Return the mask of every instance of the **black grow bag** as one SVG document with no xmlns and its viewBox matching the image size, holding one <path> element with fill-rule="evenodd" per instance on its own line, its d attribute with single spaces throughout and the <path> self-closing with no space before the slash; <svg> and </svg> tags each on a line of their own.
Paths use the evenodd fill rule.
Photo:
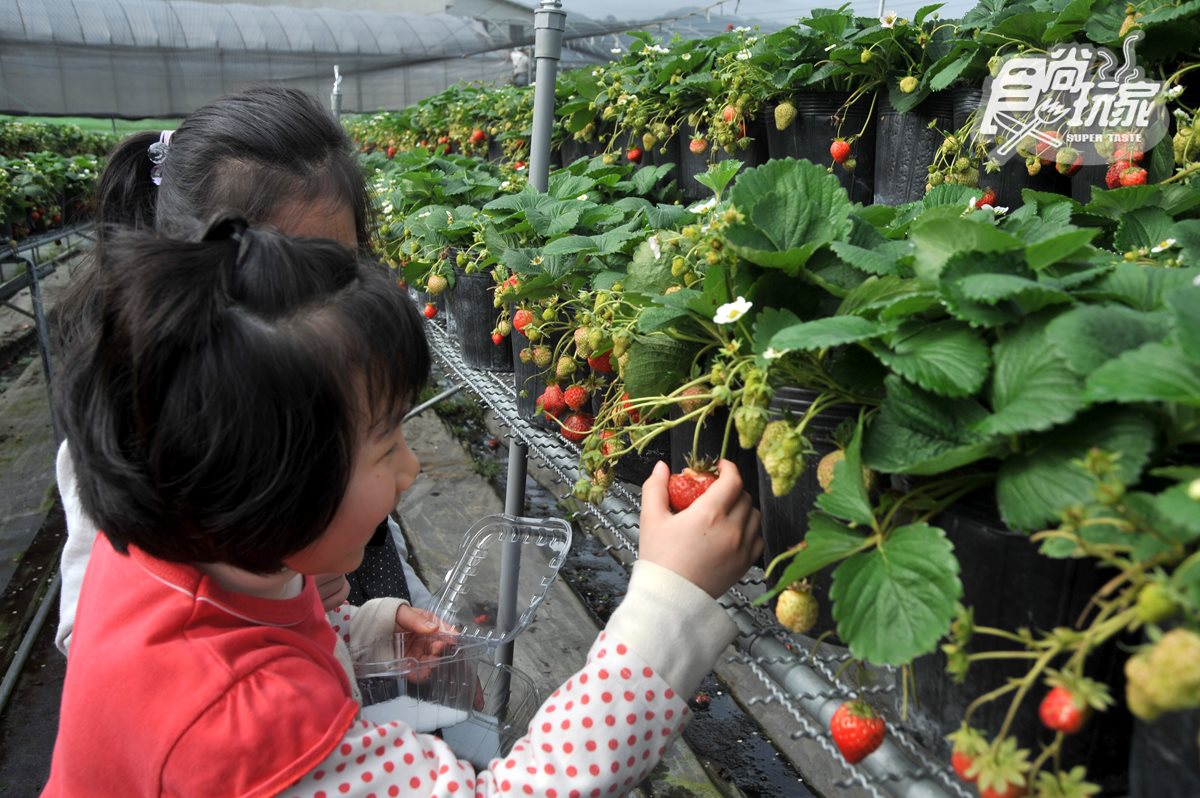
<svg viewBox="0 0 1200 798">
<path fill-rule="evenodd" d="M 449 301 L 455 328 L 453 335 L 458 341 L 465 364 L 473 368 L 503 372 L 513 371 L 513 361 L 511 347 L 502 342 L 497 346 L 490 337 L 498 322 L 500 311 L 494 304 L 494 281 L 488 273 L 467 273 L 459 268 L 455 268 L 455 286 Z"/>
<path fill-rule="evenodd" d="M 1043 556 L 1027 534 L 1011 531 L 1001 522 L 989 498 L 951 506 L 932 522 L 944 529 L 955 550 L 964 589 L 962 603 L 973 610 L 975 624 L 1014 631 L 1022 627 L 1041 632 L 1060 626 L 1073 627 L 1093 593 L 1112 575 L 1097 568 L 1093 560 L 1053 559 Z M 945 671 L 946 659 L 940 651 L 914 661 L 915 703 L 910 709 L 909 726 L 928 749 L 948 761 L 952 745 L 944 737 L 958 728 L 970 703 L 979 696 L 1029 671 L 1030 660 L 985 660 L 972 663 L 964 684 L 956 684 Z M 1063 763 L 1087 765 L 1090 781 L 1101 785 L 1107 795 L 1124 790 L 1132 719 L 1123 704 L 1123 655 L 1113 640 L 1090 655 L 1086 675 L 1109 685 L 1117 704 L 1104 713 L 1096 713 L 1080 732 L 1065 739 Z M 1039 750 L 1035 744 L 1051 742 L 1054 735 L 1041 724 L 1036 708 L 1047 690 L 1041 682 L 1028 692 L 1009 729 L 1023 747 Z M 1008 695 L 983 706 L 971 716 L 971 725 L 984 731 L 989 739 L 999 732 L 1009 705 Z M 974 636 L 969 647 L 970 654 L 991 650 L 1013 650 L 1015 645 L 989 636 Z"/>
<path fill-rule="evenodd" d="M 898 112 L 887 102 L 880 103 L 876 133 L 874 203 L 895 206 L 918 200 L 924 197 L 929 174 L 928 170 L 943 139 L 943 133 L 929 128 L 931 121 L 942 130 L 951 129 L 954 120 L 953 97 L 949 92 L 931 94 L 914 109 L 902 114 Z"/>
<path fill-rule="evenodd" d="M 732 155 L 711 143 L 703 154 L 693 154 L 688 146 L 695 135 L 695 128 L 684 123 L 677 135 L 679 151 L 679 173 L 677 177 L 681 192 L 685 200 L 692 202 L 707 199 L 713 195 L 712 190 L 695 180 L 696 176 L 705 173 L 713 162 L 734 159 L 743 162 L 746 168 L 751 168 L 765 163 L 770 157 L 767 147 L 767 131 L 763 120 L 760 116 L 746 117 L 745 149 L 739 144 Z"/>
<path fill-rule="evenodd" d="M 833 165 L 832 172 L 849 194 L 851 201 L 869 204 L 873 201 L 876 142 L 876 121 L 869 115 L 871 97 L 863 97 L 847 110 L 842 108 L 851 95 L 845 92 L 818 92 L 794 96 L 791 100 L 796 109 L 796 119 L 782 132 L 775 126 L 775 103 L 763 110 L 769 156 L 773 159 L 792 157 L 827 166 L 833 164 L 830 146 L 835 137 L 862 134 L 852 145 L 851 155 L 856 161 L 854 172 L 848 172 L 840 166 Z M 839 113 L 843 111 L 841 119 L 839 129 Z"/>
</svg>

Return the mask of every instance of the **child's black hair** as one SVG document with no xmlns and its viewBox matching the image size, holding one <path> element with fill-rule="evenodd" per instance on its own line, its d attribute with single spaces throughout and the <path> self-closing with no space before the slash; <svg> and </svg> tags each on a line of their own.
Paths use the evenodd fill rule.
<svg viewBox="0 0 1200 798">
<path fill-rule="evenodd" d="M 308 93 L 264 84 L 226 95 L 190 113 L 173 133 L 165 158 L 159 166 L 160 185 L 153 182 L 150 146 L 159 140 L 159 132 L 140 132 L 120 141 L 109 155 L 98 182 L 95 197 L 95 214 L 101 236 L 114 229 L 130 227 L 155 231 L 179 239 L 195 240 L 215 213 L 234 210 L 254 224 L 279 224 L 282 214 L 304 206 L 328 209 L 332 213 L 347 207 L 352 208 L 358 245 L 364 254 L 370 250 L 373 219 L 366 183 L 349 137 L 335 118 Z M 94 335 L 93 291 L 75 291 L 63 305 L 57 332 L 64 344 Z M 88 268 L 75 279 L 87 285 L 94 277 Z"/>
<path fill-rule="evenodd" d="M 106 234 L 95 263 L 98 334 L 67 349 L 57 381 L 57 403 L 78 469 L 82 506 L 120 552 L 132 544 L 161 559 L 184 562 L 225 562 L 260 574 L 280 570 L 286 557 L 310 544 L 325 531 L 345 493 L 359 435 L 399 422 L 427 380 L 430 360 L 421 318 L 411 299 L 375 265 L 333 241 L 287 237 L 268 230 L 249 228 L 239 217 L 223 216 L 197 241 L 172 240 L 125 228 Z M 369 419 L 360 405 L 365 391 Z"/>
<path fill-rule="evenodd" d="M 156 132 L 136 134 L 120 142 L 112 152 L 96 188 L 96 214 L 102 229 L 115 226 L 149 228 L 177 238 L 192 239 L 219 210 L 234 209 L 254 224 L 271 223 L 287 204 L 327 204 L 331 208 L 352 208 L 360 247 L 369 245 L 371 218 L 367 189 L 349 137 L 333 115 L 306 92 L 266 84 L 228 94 L 188 114 L 174 132 L 160 169 L 161 184 L 155 185 L 151 177 L 150 145 L 159 140 Z"/>
</svg>

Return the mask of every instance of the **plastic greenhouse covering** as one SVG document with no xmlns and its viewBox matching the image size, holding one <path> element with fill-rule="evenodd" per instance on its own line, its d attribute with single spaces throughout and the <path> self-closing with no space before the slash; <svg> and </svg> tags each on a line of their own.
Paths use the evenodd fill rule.
<svg viewBox="0 0 1200 798">
<path fill-rule="evenodd" d="M 492 80 L 509 74 L 508 30 L 498 39 L 478 20 L 449 16 L 242 5 L 219 5 L 181 0 L 5 0 L 0 3 L 0 113 L 115 116 L 128 118 L 182 115 L 225 91 L 256 82 L 277 82 L 327 97 L 332 87 L 335 64 L 342 72 L 343 111 L 401 108 L 461 80 Z"/>
</svg>

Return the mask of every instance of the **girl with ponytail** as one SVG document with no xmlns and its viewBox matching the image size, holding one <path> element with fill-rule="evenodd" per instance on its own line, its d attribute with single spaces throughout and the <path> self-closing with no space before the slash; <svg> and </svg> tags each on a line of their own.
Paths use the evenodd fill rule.
<svg viewBox="0 0 1200 798">
<path fill-rule="evenodd" d="M 639 554 L 625 598 L 593 645 L 584 667 L 549 697 L 511 753 L 477 770 L 436 737 L 417 733 L 400 718 L 379 724 L 359 717 L 352 667 L 337 657 L 336 634 L 325 618 L 313 575 L 357 568 L 374 530 L 416 478 L 420 465 L 404 438 L 402 421 L 429 375 L 430 357 L 417 308 L 381 269 L 334 241 L 290 238 L 222 216 L 197 237 L 182 241 L 128 228 L 107 233 L 97 250 L 94 336 L 76 339 L 64 352 L 55 392 L 78 468 L 81 508 L 100 525 L 79 606 L 45 798 L 340 796 L 597 796 L 628 792 L 654 769 L 689 717 L 686 701 L 738 630 L 717 600 L 761 554 L 758 515 L 731 462 L 721 461 L 721 477 L 686 511 L 669 511 L 667 466 L 661 462 L 643 488 Z M 422 659 L 445 654 L 427 641 Z"/>
<path fill-rule="evenodd" d="M 370 250 L 372 219 L 366 186 L 351 144 L 340 124 L 317 102 L 304 92 L 264 85 L 227 95 L 189 114 L 174 132 L 140 132 L 121 141 L 110 155 L 97 187 L 96 214 L 102 242 L 119 230 L 142 230 L 182 239 L 195 238 L 214 213 L 232 208 L 254 223 L 267 223 L 287 234 L 333 239 L 364 254 Z M 427 607 L 431 596 L 409 565 L 398 525 L 390 518 L 377 529 L 363 569 L 347 578 L 334 573 L 321 580 L 322 594 L 331 612 L 346 599 L 355 605 L 386 596 L 409 601 L 415 607 Z M 70 435 L 57 453 L 57 479 L 67 519 L 68 538 L 62 557 L 62 588 L 56 645 L 67 654 L 74 627 L 76 605 L 97 527 L 82 511 L 75 489 L 76 471 Z M 92 267 L 81 272 L 59 315 L 59 339 L 63 349 L 95 338 L 101 321 L 95 304 L 101 281 L 121 278 Z M 395 601 L 383 605 L 371 604 L 372 613 L 393 614 L 404 623 L 420 624 L 426 619 L 406 608 L 408 602 Z M 330 615 L 340 623 L 347 611 Z"/>
</svg>

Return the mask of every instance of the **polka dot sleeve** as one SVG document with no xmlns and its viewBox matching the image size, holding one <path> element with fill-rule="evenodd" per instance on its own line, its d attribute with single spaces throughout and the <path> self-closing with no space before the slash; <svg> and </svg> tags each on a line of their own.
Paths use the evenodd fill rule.
<svg viewBox="0 0 1200 798">
<path fill-rule="evenodd" d="M 340 746 L 298 783 L 281 794 L 289 798 L 361 798 L 391 796 L 537 796 L 541 798 L 597 798 L 624 793 L 644 779 L 682 729 L 689 715 L 685 701 L 650 666 L 616 637 L 602 631 L 590 652 L 586 666 L 551 695 L 534 717 L 527 735 L 516 743 L 509 757 L 493 760 L 487 770 L 477 771 L 468 763 L 458 759 L 448 745 L 431 735 L 417 734 L 400 721 L 379 725 L 361 720 L 352 725 Z"/>
</svg>

